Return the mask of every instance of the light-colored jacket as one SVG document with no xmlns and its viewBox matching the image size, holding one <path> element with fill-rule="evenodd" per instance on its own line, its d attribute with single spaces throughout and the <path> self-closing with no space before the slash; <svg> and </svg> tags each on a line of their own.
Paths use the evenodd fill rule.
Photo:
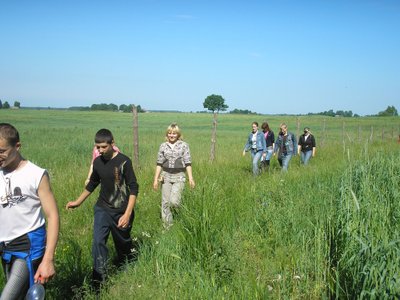
<svg viewBox="0 0 400 300">
<path fill-rule="evenodd" d="M 266 145 L 266 141 L 263 133 L 259 131 L 257 131 L 256 140 L 256 151 L 263 151 L 263 153 L 266 153 L 267 151 Z M 254 133 L 250 133 L 248 137 L 247 142 L 244 147 L 244 151 L 248 151 L 252 148 L 253 144 L 252 140 L 253 134 Z"/>
</svg>

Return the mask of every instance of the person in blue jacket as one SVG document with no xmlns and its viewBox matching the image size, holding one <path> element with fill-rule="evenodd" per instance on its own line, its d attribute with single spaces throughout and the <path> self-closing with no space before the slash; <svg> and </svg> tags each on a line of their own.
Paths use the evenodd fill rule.
<svg viewBox="0 0 400 300">
<path fill-rule="evenodd" d="M 256 175 L 255 176 L 259 174 L 259 164 L 261 157 L 265 158 L 266 156 L 267 149 L 266 145 L 266 141 L 263 132 L 259 131 L 258 128 L 258 122 L 253 122 L 252 125 L 252 131 L 249 135 L 243 151 L 243 156 L 244 156 L 246 152 L 250 151 L 251 152 L 252 162 L 252 167 L 253 175 Z"/>
<path fill-rule="evenodd" d="M 278 136 L 275 142 L 274 151 L 274 155 L 278 152 L 278 160 L 283 172 L 286 172 L 288 169 L 289 163 L 292 157 L 296 155 L 298 150 L 297 140 L 294 134 L 288 131 L 287 125 L 283 122 L 280 126 L 280 131 Z"/>
</svg>

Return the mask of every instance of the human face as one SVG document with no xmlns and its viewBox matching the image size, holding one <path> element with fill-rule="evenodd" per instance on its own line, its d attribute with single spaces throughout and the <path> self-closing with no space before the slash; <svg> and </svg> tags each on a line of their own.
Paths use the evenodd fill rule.
<svg viewBox="0 0 400 300">
<path fill-rule="evenodd" d="M 104 142 L 102 143 L 97 143 L 95 144 L 96 148 L 99 152 L 100 156 L 101 156 L 106 160 L 110 160 L 112 157 L 114 153 L 113 146 L 113 144 L 109 144 L 109 143 Z"/>
<path fill-rule="evenodd" d="M 178 140 L 179 136 L 177 132 L 173 131 L 169 131 L 167 135 L 168 142 L 172 144 L 174 143 Z"/>
<path fill-rule="evenodd" d="M 257 132 L 258 128 L 259 127 L 255 124 L 252 124 L 252 131 L 253 133 Z"/>
<path fill-rule="evenodd" d="M 287 126 L 281 126 L 280 128 L 281 132 L 285 135 L 287 132 Z"/>
<path fill-rule="evenodd" d="M 18 163 L 19 154 L 19 150 L 21 145 L 19 142 L 14 147 L 9 145 L 7 140 L 0 138 L 0 168 L 5 169 L 12 169 L 15 164 Z"/>
</svg>

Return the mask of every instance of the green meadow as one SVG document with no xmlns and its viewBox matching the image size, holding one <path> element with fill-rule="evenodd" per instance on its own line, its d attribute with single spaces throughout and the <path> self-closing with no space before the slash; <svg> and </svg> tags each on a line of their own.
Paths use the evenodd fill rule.
<svg viewBox="0 0 400 300">
<path fill-rule="evenodd" d="M 113 266 L 114 247 L 110 237 L 110 276 L 98 297 L 102 299 L 371 299 L 394 299 L 400 297 L 400 144 L 398 140 L 400 128 L 400 117 L 333 118 L 318 116 L 275 116 L 219 114 L 218 119 L 216 158 L 214 162 L 210 162 L 212 114 L 170 113 L 139 113 L 139 165 L 135 170 L 140 187 L 132 236 L 136 245 L 137 259 L 119 268 Z M 99 128 L 108 128 L 113 132 L 117 146 L 128 156 L 133 157 L 132 114 L 111 112 L 81 112 L 50 110 L 2 110 L 0 112 L 0 122 L 9 122 L 16 126 L 21 136 L 23 156 L 49 171 L 53 190 L 58 203 L 61 217 L 61 230 L 56 256 L 57 275 L 46 288 L 47 299 L 97 299 L 90 287 L 92 264 L 91 250 L 93 215 L 96 192 L 77 210 L 65 211 L 65 204 L 81 194 L 90 164 L 94 135 Z M 152 190 L 156 156 L 160 143 L 164 141 L 165 129 L 172 122 L 177 122 L 181 127 L 184 140 L 189 143 L 193 161 L 193 172 L 196 186 L 193 190 L 186 186 L 183 197 L 183 205 L 175 219 L 175 223 L 171 230 L 164 232 L 160 220 L 161 192 Z M 270 172 L 253 178 L 251 171 L 250 154 L 241 155 L 253 121 L 261 123 L 266 119 L 276 135 L 281 122 L 287 123 L 288 129 L 297 136 L 304 126 L 310 127 L 317 140 L 317 154 L 306 168 L 300 164 L 298 155 L 292 159 L 287 175 L 281 173 L 277 160 L 273 158 Z M 0 286 L 4 285 L 3 273 L 0 278 Z"/>
</svg>

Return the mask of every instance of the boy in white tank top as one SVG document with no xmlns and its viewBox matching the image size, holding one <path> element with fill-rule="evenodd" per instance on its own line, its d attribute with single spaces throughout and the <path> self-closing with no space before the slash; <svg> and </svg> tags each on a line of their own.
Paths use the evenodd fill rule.
<svg viewBox="0 0 400 300">
<path fill-rule="evenodd" d="M 54 256 L 59 230 L 59 218 L 58 209 L 50 185 L 48 174 L 45 170 L 26 160 L 20 154 L 21 145 L 18 132 L 15 127 L 7 123 L 0 123 L 0 219 L 3 223 L 0 227 L 0 251 L 3 268 L 7 281 L 0 299 L 17 299 L 24 297 L 29 287 L 35 282 L 46 283 L 55 275 Z M 48 230 L 46 236 L 45 221 L 45 215 L 48 221 Z"/>
</svg>

